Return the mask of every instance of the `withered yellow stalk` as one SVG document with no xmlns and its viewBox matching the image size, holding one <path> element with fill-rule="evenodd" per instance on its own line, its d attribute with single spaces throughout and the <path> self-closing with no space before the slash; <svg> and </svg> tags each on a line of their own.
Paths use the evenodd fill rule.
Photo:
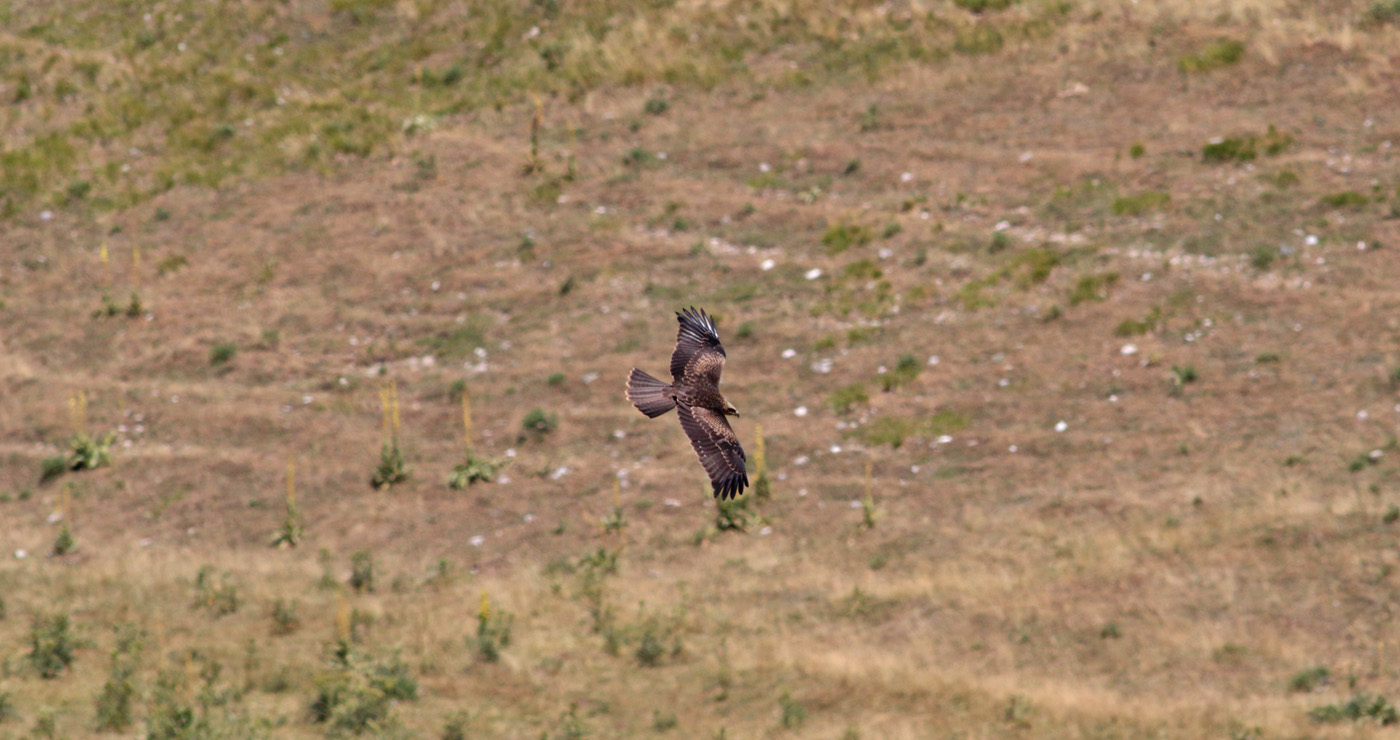
<svg viewBox="0 0 1400 740">
<path fill-rule="evenodd" d="M 60 505 L 61 516 L 65 526 L 69 525 L 71 518 L 71 498 L 71 484 L 65 482 L 61 492 Z"/>
<path fill-rule="evenodd" d="M 480 608 L 479 606 L 478 618 L 480 622 L 485 623 L 490 619 L 491 612 L 488 594 L 484 588 L 481 593 Z"/>
<path fill-rule="evenodd" d="M 393 437 L 396 441 L 400 430 L 400 407 L 396 381 L 391 381 L 390 388 L 390 393 L 392 408 L 392 429 Z"/>
<path fill-rule="evenodd" d="M 295 493 L 295 456 L 289 453 L 288 458 L 286 477 L 286 501 L 289 513 L 295 511 L 296 500 Z"/>
<path fill-rule="evenodd" d="M 99 257 L 101 263 L 104 267 L 108 265 L 109 260 L 108 243 L 104 240 L 100 246 Z"/>
<path fill-rule="evenodd" d="M 380 387 L 380 395 L 383 412 L 382 433 L 385 444 L 396 444 L 400 422 L 399 406 L 396 381 L 391 381 Z"/>
<path fill-rule="evenodd" d="M 468 389 L 464 388 L 462 395 L 462 414 L 464 433 L 464 443 L 469 453 L 470 452 L 472 441 L 473 423 L 471 413 L 470 393 Z"/>
<path fill-rule="evenodd" d="M 765 442 L 761 424 L 755 426 L 756 439 L 754 455 L 757 475 L 761 476 L 766 472 L 766 465 Z"/>
<path fill-rule="evenodd" d="M 337 591 L 337 602 L 335 620 L 336 638 L 340 641 L 344 642 L 349 640 L 351 635 L 351 611 L 348 601 L 345 596 L 343 589 Z"/>
<path fill-rule="evenodd" d="M 87 404 L 86 396 L 84 391 L 79 391 L 70 395 L 69 401 L 70 411 L 70 422 L 72 426 L 74 434 L 81 434 L 85 433 L 87 422 L 87 416 L 86 412 Z"/>
</svg>

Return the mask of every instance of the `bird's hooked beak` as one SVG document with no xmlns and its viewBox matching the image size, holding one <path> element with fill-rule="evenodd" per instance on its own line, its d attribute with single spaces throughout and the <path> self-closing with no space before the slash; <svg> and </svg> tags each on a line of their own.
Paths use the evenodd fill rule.
<svg viewBox="0 0 1400 740">
<path fill-rule="evenodd" d="M 740 416 L 739 411 L 731 404 L 727 404 L 725 409 L 725 413 L 736 417 Z"/>
</svg>

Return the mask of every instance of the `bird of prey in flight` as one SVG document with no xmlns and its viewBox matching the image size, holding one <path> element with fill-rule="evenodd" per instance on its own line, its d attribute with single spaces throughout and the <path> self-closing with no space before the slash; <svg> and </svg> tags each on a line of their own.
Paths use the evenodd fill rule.
<svg viewBox="0 0 1400 740">
<path fill-rule="evenodd" d="M 667 383 L 634 367 L 628 377 L 626 394 L 629 401 L 646 416 L 654 418 L 676 408 L 682 427 L 712 483 L 716 499 L 731 499 L 741 494 L 749 482 L 745 466 L 746 456 L 726 416 L 739 416 L 739 412 L 719 393 L 718 386 L 726 356 L 713 321 L 705 312 L 692 308 L 676 313 L 679 324 L 678 339 L 669 364 L 674 381 Z"/>
</svg>

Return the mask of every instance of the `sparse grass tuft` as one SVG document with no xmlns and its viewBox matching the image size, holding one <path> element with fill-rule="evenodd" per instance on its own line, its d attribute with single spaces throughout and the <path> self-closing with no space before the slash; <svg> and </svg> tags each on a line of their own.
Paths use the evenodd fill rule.
<svg viewBox="0 0 1400 740">
<path fill-rule="evenodd" d="M 198 571 L 194 584 L 195 598 L 191 605 L 194 608 L 206 610 L 216 618 L 236 613 L 241 604 L 237 586 L 229 572 L 220 573 L 216 582 L 214 566 L 204 565 Z"/>
<path fill-rule="evenodd" d="M 74 661 L 74 652 L 80 644 L 71 631 L 68 614 L 52 613 L 35 616 L 30 632 L 30 662 L 42 679 L 53 679 L 69 668 Z"/>
<path fill-rule="evenodd" d="M 1118 282 L 1120 275 L 1116 272 L 1107 272 L 1081 276 L 1069 294 L 1068 301 L 1072 307 L 1088 301 L 1101 301 L 1107 298 L 1111 287 Z"/>
<path fill-rule="evenodd" d="M 366 548 L 353 553 L 351 557 L 351 574 L 347 583 L 355 592 L 370 593 L 374 592 L 374 569 L 372 552 Z"/>
<path fill-rule="evenodd" d="M 1202 73 L 1237 63 L 1243 56 L 1246 46 L 1238 40 L 1222 38 L 1212 42 L 1195 54 L 1182 56 L 1178 60 L 1178 69 L 1184 73 Z"/>
<path fill-rule="evenodd" d="M 1316 707 L 1308 711 L 1308 718 L 1319 724 L 1334 724 L 1349 720 L 1354 722 L 1373 721 L 1382 727 L 1400 723 L 1400 713 L 1384 696 L 1359 693 L 1344 704 L 1327 704 Z"/>
<path fill-rule="evenodd" d="M 1245 162 L 1255 160 L 1260 152 L 1270 156 L 1277 155 L 1290 146 L 1293 140 L 1292 136 L 1286 132 L 1281 131 L 1270 125 L 1265 135 L 1261 137 L 1252 134 L 1239 137 L 1228 137 L 1206 144 L 1203 148 L 1203 159 L 1207 162 Z"/>
<path fill-rule="evenodd" d="M 842 221 L 828 227 L 821 237 L 821 243 L 825 247 L 827 255 L 835 255 L 846 251 L 852 247 L 866 246 L 873 238 L 873 234 L 869 229 L 858 224 L 846 221 Z"/>
<path fill-rule="evenodd" d="M 895 368 L 881 375 L 880 380 L 883 391 L 889 392 L 909 383 L 916 377 L 923 367 L 912 354 L 903 354 L 898 358 Z"/>
<path fill-rule="evenodd" d="M 784 729 L 795 730 L 802 726 L 806 719 L 806 711 L 804 705 L 792 699 L 788 691 L 783 691 L 778 701 L 781 712 L 781 723 Z"/>
<path fill-rule="evenodd" d="M 135 720 L 133 702 L 138 696 L 138 688 L 135 681 L 135 676 L 140 666 L 140 655 L 144 636 L 135 625 L 127 624 L 117 628 L 116 644 L 111 653 L 111 665 L 108 678 L 96 700 L 96 728 L 100 731 L 122 731 L 131 726 Z"/>
<path fill-rule="evenodd" d="M 556 429 L 558 425 L 558 418 L 556 414 L 537 407 L 530 410 L 521 421 L 522 432 L 519 438 L 521 442 L 528 440 L 540 441 L 548 434 Z"/>
<path fill-rule="evenodd" d="M 849 413 L 854 406 L 864 404 L 870 400 L 864 385 L 858 383 L 843 387 L 833 392 L 829 397 L 829 402 L 838 415 Z"/>
<path fill-rule="evenodd" d="M 1330 671 L 1324 666 L 1314 666 L 1300 671 L 1291 678 L 1288 683 L 1288 691 L 1296 693 L 1308 693 L 1328 684 L 1330 680 Z"/>
<path fill-rule="evenodd" d="M 211 349 L 209 355 L 209 361 L 211 366 L 218 366 L 223 365 L 231 361 L 236 354 L 237 348 L 235 344 L 230 342 L 224 342 L 222 343 L 216 343 Z"/>
<path fill-rule="evenodd" d="M 478 623 L 475 638 L 471 640 L 474 651 L 479 660 L 490 663 L 498 662 L 501 648 L 508 646 L 511 641 L 511 630 L 514 619 L 513 615 L 500 609 L 492 609 L 487 594 L 483 591 L 481 597 L 481 602 L 477 617 Z"/>
<path fill-rule="evenodd" d="M 1164 210 L 1170 204 L 1171 198 L 1167 192 L 1149 190 L 1130 196 L 1119 197 L 1112 203 L 1112 210 L 1115 215 L 1126 216 L 1138 216 L 1148 212 Z"/>
<path fill-rule="evenodd" d="M 1400 0 L 1375 0 L 1366 11 L 1366 21 L 1373 25 L 1400 25 Z"/>
<path fill-rule="evenodd" d="M 1326 206 L 1333 209 L 1356 208 L 1362 207 L 1369 202 L 1367 197 L 1354 190 L 1348 190 L 1321 197 L 1321 203 Z"/>
<path fill-rule="evenodd" d="M 1161 320 L 1161 311 L 1159 307 L 1153 307 L 1143 319 L 1125 319 L 1115 327 L 1114 332 L 1116 336 L 1126 337 L 1142 335 L 1153 331 Z"/>
</svg>

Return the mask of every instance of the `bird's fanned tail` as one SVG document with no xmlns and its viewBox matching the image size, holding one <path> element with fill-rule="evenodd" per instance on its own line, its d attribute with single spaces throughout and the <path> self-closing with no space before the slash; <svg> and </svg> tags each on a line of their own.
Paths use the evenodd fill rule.
<svg viewBox="0 0 1400 740">
<path fill-rule="evenodd" d="M 629 401 L 640 411 L 649 417 L 654 418 L 663 414 L 675 407 L 674 401 L 663 393 L 670 385 L 634 367 L 628 377 L 626 394 Z"/>
</svg>

